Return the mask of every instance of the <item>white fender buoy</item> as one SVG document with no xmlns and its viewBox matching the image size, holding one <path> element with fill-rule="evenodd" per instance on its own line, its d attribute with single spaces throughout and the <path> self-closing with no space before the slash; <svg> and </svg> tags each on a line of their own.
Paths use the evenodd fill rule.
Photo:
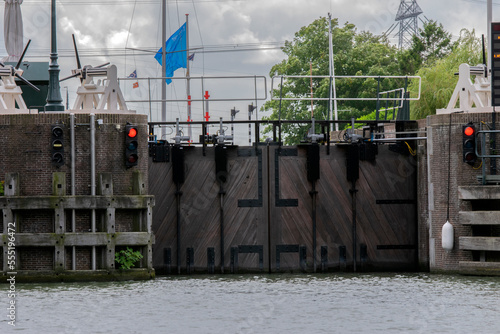
<svg viewBox="0 0 500 334">
<path fill-rule="evenodd" d="M 442 230 L 442 248 L 447 251 L 451 251 L 453 249 L 454 245 L 454 232 L 453 225 L 448 221 L 443 225 Z"/>
</svg>

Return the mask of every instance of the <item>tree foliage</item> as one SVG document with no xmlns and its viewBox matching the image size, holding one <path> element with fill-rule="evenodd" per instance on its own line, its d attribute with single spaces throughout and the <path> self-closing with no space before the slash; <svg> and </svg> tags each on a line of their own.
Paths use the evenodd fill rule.
<svg viewBox="0 0 500 334">
<path fill-rule="evenodd" d="M 476 65 L 482 63 L 482 47 L 480 39 L 476 36 L 474 30 L 470 31 L 463 29 L 458 40 L 455 44 L 452 51 L 445 57 L 419 69 L 416 74 L 422 78 L 421 97 L 416 101 L 412 101 L 410 109 L 412 119 L 419 119 L 424 118 L 428 115 L 435 114 L 437 109 L 444 108 L 447 106 L 458 80 L 458 76 L 455 75 L 458 71 L 459 66 L 463 63 L 467 63 L 471 65 Z M 417 83 L 414 83 L 409 86 L 412 96 L 416 96 L 418 89 Z"/>
<path fill-rule="evenodd" d="M 332 19 L 332 39 L 334 58 L 335 76 L 374 76 L 374 78 L 337 78 L 335 82 L 337 97 L 346 98 L 376 98 L 379 92 L 405 87 L 406 83 L 405 79 L 384 79 L 377 76 L 401 76 L 418 75 L 422 76 L 422 91 L 421 100 L 412 104 L 414 119 L 435 112 L 436 106 L 442 109 L 444 100 L 449 99 L 457 80 L 453 75 L 461 62 L 477 62 L 477 38 L 465 31 L 456 43 L 451 42 L 451 34 L 445 31 L 442 25 L 434 21 L 427 22 L 412 41 L 412 46 L 407 50 L 400 50 L 390 45 L 386 37 L 377 36 L 365 31 L 358 31 L 354 24 L 346 23 L 341 27 L 336 19 Z M 329 76 L 329 62 L 328 19 L 321 17 L 298 31 L 291 41 L 287 41 L 282 49 L 286 56 L 283 61 L 273 66 L 270 72 L 270 77 L 278 77 L 279 85 L 271 92 L 275 99 L 264 104 L 263 109 L 273 111 L 268 120 L 310 120 L 313 113 L 316 120 L 328 119 L 330 107 L 327 101 L 314 101 L 311 106 L 311 87 L 315 97 L 329 98 L 331 82 L 329 78 L 313 78 L 311 83 L 311 76 Z M 338 100 L 339 120 L 349 120 L 353 117 L 369 119 L 376 109 L 376 101 L 354 101 Z M 295 144 L 304 139 L 310 125 L 282 124 L 282 131 L 285 144 Z M 417 81 L 409 80 L 413 97 L 418 90 Z M 301 78 L 285 78 L 281 85 L 280 76 L 301 76 Z M 280 100 L 280 97 L 302 98 L 302 100 Z"/>
<path fill-rule="evenodd" d="M 285 80 L 279 89 L 275 89 L 272 93 L 275 97 L 299 97 L 307 99 L 300 101 L 283 101 L 275 100 L 266 102 L 264 109 L 274 111 L 268 119 L 275 120 L 279 118 L 283 120 L 311 120 L 311 101 L 309 100 L 311 88 L 310 75 L 312 66 L 312 75 L 329 75 L 328 35 L 329 23 L 327 18 L 319 18 L 309 25 L 300 29 L 295 35 L 294 40 L 286 42 L 283 51 L 287 57 L 280 63 L 273 66 L 270 72 L 270 76 L 304 76 L 304 78 Z M 389 44 L 386 39 L 364 31 L 358 33 L 354 24 L 346 23 L 343 27 L 339 27 L 337 19 L 332 19 L 332 40 L 334 57 L 335 75 L 340 76 L 366 75 L 375 76 L 396 75 L 399 71 L 399 65 L 397 59 L 397 49 Z M 376 92 L 394 88 L 395 82 L 381 79 L 380 86 L 376 79 L 348 79 L 342 78 L 336 80 L 336 91 L 338 97 L 376 97 Z M 339 119 L 349 120 L 352 116 L 357 118 L 375 110 L 376 101 L 338 101 Z M 285 124 L 282 131 L 286 134 L 285 143 L 290 144 L 299 142 L 307 132 L 309 126 L 301 126 Z M 315 97 L 329 98 L 330 84 L 329 78 L 314 78 L 312 85 Z M 313 106 L 314 117 L 318 120 L 323 120 L 327 118 L 329 108 L 328 101 L 314 101 Z"/>
<path fill-rule="evenodd" d="M 436 61 L 445 57 L 450 54 L 452 50 L 456 47 L 456 42 L 451 42 L 452 35 L 445 30 L 442 24 L 439 24 L 435 21 L 431 20 L 424 23 L 423 28 L 420 28 L 418 33 L 412 37 L 412 43 L 410 48 L 406 50 L 402 50 L 399 54 L 399 58 L 401 66 L 401 72 L 405 75 L 413 75 L 423 66 L 432 66 Z"/>
</svg>

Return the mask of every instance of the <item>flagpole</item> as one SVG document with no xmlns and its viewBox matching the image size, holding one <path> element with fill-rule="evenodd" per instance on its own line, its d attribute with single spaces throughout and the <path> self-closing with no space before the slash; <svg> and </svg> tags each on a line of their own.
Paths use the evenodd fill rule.
<svg viewBox="0 0 500 334">
<path fill-rule="evenodd" d="M 162 73 L 161 77 L 164 77 L 166 74 L 166 43 L 167 39 L 166 30 L 166 0 L 162 0 L 162 44 L 163 42 L 162 49 Z M 162 78 L 161 100 L 162 98 L 161 109 L 162 113 L 161 114 L 161 121 L 165 123 L 167 119 L 166 114 L 166 80 Z M 166 139 L 166 127 L 162 125 L 161 130 L 161 139 Z"/>
<path fill-rule="evenodd" d="M 189 14 L 185 14 L 186 16 L 186 68 L 187 86 L 186 90 L 188 98 L 189 99 L 190 94 L 191 96 L 190 89 L 190 79 L 189 58 L 189 31 L 188 18 Z M 193 120 L 192 119 L 191 108 L 191 103 L 187 103 L 187 114 L 188 122 Z M 192 142 L 192 132 L 191 125 L 188 125 L 188 135 L 190 139 L 190 142 Z"/>
</svg>

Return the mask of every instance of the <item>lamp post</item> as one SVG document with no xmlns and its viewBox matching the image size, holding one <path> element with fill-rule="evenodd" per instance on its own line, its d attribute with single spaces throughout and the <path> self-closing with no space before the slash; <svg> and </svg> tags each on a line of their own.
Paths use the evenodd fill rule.
<svg viewBox="0 0 500 334">
<path fill-rule="evenodd" d="M 64 110 L 63 100 L 61 96 L 60 90 L 59 79 L 59 66 L 57 62 L 58 56 L 57 52 L 56 15 L 56 0 L 51 0 L 51 47 L 49 71 L 49 85 L 48 90 L 47 103 L 43 109 L 47 112 L 63 112 Z"/>
</svg>

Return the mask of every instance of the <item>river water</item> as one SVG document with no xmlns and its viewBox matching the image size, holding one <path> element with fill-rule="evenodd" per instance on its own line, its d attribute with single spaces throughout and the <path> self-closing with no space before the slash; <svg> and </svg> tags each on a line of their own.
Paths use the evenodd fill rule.
<svg viewBox="0 0 500 334">
<path fill-rule="evenodd" d="M 206 333 L 455 333 L 500 333 L 500 278 L 418 274 L 356 274 L 294 275 L 269 275 L 160 277 L 153 281 L 90 283 L 31 284 L 16 284 L 16 327 L 8 325 L 8 312 L 7 285 L 1 284 L 0 309 L 5 314 L 0 321 L 0 333 Z"/>
</svg>

